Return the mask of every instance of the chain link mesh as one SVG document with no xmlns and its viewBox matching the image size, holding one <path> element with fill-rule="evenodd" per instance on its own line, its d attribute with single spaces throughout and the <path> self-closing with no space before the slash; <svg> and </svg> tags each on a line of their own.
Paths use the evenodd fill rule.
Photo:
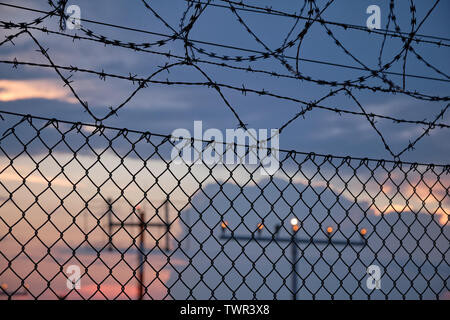
<svg viewBox="0 0 450 320">
<path fill-rule="evenodd" d="M 176 164 L 169 159 L 176 142 L 169 137 L 150 133 L 23 116 L 4 133 L 0 140 L 0 266 L 1 298 L 62 299 L 302 299 L 437 299 L 448 298 L 449 256 L 449 166 L 432 165 L 341 157 L 280 151 L 280 169 L 272 176 L 261 175 L 261 165 Z M 367 267 L 379 266 L 382 271 L 380 289 L 370 289 Z M 71 289 L 66 286 L 73 264 L 81 269 L 80 287 Z M 200 148 L 204 151 L 211 147 L 211 142 L 200 142 Z"/>
</svg>

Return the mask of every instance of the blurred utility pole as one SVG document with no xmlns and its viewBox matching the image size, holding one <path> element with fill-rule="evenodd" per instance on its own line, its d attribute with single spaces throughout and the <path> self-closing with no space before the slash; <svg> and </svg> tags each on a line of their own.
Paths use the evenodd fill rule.
<svg viewBox="0 0 450 320">
<path fill-rule="evenodd" d="M 359 241 L 341 240 L 332 240 L 331 238 L 333 231 L 333 227 L 328 227 L 326 231 L 328 235 L 328 239 L 300 238 L 296 236 L 299 229 L 298 225 L 299 221 L 295 218 L 291 219 L 292 233 L 289 237 L 280 237 L 277 235 L 282 225 L 276 225 L 274 233 L 270 236 L 262 236 L 261 233 L 264 227 L 262 223 L 258 223 L 256 230 L 257 236 L 254 232 L 250 235 L 235 235 L 233 230 L 229 229 L 227 220 L 221 223 L 222 232 L 220 237 L 221 239 L 248 242 L 248 241 L 267 242 L 289 243 L 291 247 L 291 254 L 292 270 L 291 283 L 292 299 L 297 301 L 297 295 L 298 287 L 297 282 L 296 269 L 298 258 L 298 244 L 302 243 L 307 244 L 326 244 L 360 246 L 366 246 L 366 241 L 365 236 L 367 232 L 366 229 L 361 229 L 360 234 L 363 239 Z M 230 235 L 226 234 L 226 229 L 231 231 Z"/>
<path fill-rule="evenodd" d="M 109 198 L 107 199 L 108 205 L 108 215 L 109 251 L 113 250 L 112 236 L 113 227 L 117 227 L 121 228 L 128 227 L 138 227 L 140 231 L 139 236 L 138 252 L 137 253 L 138 257 L 139 275 L 138 273 L 139 291 L 139 300 L 142 300 L 144 296 L 144 270 L 145 256 L 144 252 L 146 251 L 145 244 L 145 233 L 148 227 L 152 227 L 165 228 L 165 251 L 169 251 L 170 247 L 169 230 L 170 232 L 169 213 L 169 201 L 165 202 L 165 218 L 162 223 L 151 223 L 146 221 L 145 211 L 144 211 L 139 204 L 136 208 L 139 222 L 113 222 L 112 200 Z"/>
</svg>

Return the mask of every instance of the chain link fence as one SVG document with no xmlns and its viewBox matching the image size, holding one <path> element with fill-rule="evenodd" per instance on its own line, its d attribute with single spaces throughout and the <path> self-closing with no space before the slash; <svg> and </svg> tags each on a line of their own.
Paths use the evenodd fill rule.
<svg viewBox="0 0 450 320">
<path fill-rule="evenodd" d="M 278 171 L 272 175 L 262 175 L 261 165 L 238 165 L 195 163 L 176 163 L 170 160 L 176 143 L 170 136 L 26 116 L 19 117 L 4 113 L 0 150 L 0 298 L 7 299 L 364 299 L 449 299 L 449 240 L 448 215 L 450 211 L 449 185 L 449 166 L 419 164 L 280 151 Z M 215 143 L 203 141 L 196 145 L 206 152 Z"/>
</svg>

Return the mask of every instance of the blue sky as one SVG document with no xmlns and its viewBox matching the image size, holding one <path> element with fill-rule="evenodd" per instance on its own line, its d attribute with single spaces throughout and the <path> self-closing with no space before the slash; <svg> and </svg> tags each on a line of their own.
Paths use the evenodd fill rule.
<svg viewBox="0 0 450 320">
<path fill-rule="evenodd" d="M 148 88 L 139 92 L 119 113 L 119 117 L 111 117 L 103 123 L 110 125 L 168 134 L 178 127 L 193 130 L 193 120 L 203 120 L 203 128 L 236 128 L 238 121 L 213 89 L 199 86 L 173 86 L 150 84 Z M 363 116 L 342 115 L 322 110 L 313 110 L 287 127 L 280 137 L 280 148 L 329 154 L 382 158 L 390 158 L 377 134 Z M 56 64 L 79 67 L 123 75 L 130 73 L 145 77 L 167 62 L 167 58 L 87 41 L 76 41 L 31 30 Z M 14 72 L 10 65 L 0 64 L 0 76 L 3 93 L 18 83 L 35 88 L 45 86 L 33 97 L 11 98 L 0 102 L 1 109 L 71 120 L 93 121 L 62 84 L 54 70 L 21 66 Z M 279 78 L 199 64 L 202 69 L 216 82 L 271 92 L 305 101 L 317 100 L 329 91 L 329 87 L 303 81 Z M 245 95 L 229 89 L 222 89 L 223 93 L 249 128 L 278 128 L 303 107 L 297 103 L 249 93 Z M 82 9 L 80 17 L 167 34 L 172 32 L 145 8 L 142 1 L 69 1 L 67 5 L 76 4 Z M 213 7 L 206 9 L 190 33 L 191 39 L 206 41 L 263 51 L 263 47 L 250 36 L 229 9 Z M 426 102 L 401 94 L 374 93 L 367 90 L 353 90 L 353 94 L 369 112 L 410 120 L 432 120 L 444 106 L 445 102 Z M 101 116 L 125 99 L 137 87 L 127 81 L 109 79 L 102 81 L 97 76 L 77 73 L 71 79 L 78 94 L 88 102 L 94 114 Z M 356 62 L 342 52 L 320 24 L 315 24 L 303 41 L 300 56 L 304 58 L 357 66 Z M 377 67 L 382 36 L 361 31 L 329 26 L 334 34 L 351 53 L 371 69 Z M 290 18 L 237 11 L 251 29 L 271 49 L 279 47 L 295 21 Z M 450 151 L 448 129 L 436 129 L 416 145 L 416 149 L 402 155 L 401 160 L 425 162 L 448 163 Z M 373 1 L 334 1 L 322 16 L 326 20 L 364 26 L 367 18 L 366 9 Z M 390 121 L 379 120 L 376 124 L 393 150 L 398 152 L 423 132 L 423 126 L 394 124 Z M 20 61 L 47 62 L 27 35 L 23 35 L 12 43 L 7 43 L 1 47 L 0 54 L 3 60 L 16 58 Z M 354 79 L 368 72 L 305 62 L 300 62 L 300 70 L 304 75 L 331 81 Z M 442 0 L 420 29 L 419 34 L 448 37 L 449 23 L 446 17 L 450 4 Z M 164 38 L 151 35 L 84 23 L 86 27 L 98 34 L 128 42 L 153 42 Z M 446 74 L 450 70 L 447 47 L 438 48 L 435 44 L 414 43 L 413 48 L 430 63 Z M 177 27 L 186 5 L 184 0 L 150 1 L 153 8 L 172 26 Z M 406 89 L 430 95 L 448 96 L 448 82 L 407 78 Z M 193 67 L 179 66 L 157 76 L 156 80 L 189 81 L 206 81 Z M 439 78 L 443 77 L 427 67 L 410 52 L 407 62 L 406 73 Z M 285 1 L 248 1 L 248 5 L 269 6 L 285 12 L 299 12 L 303 2 Z M 26 21 L 41 15 L 3 6 L 0 14 L 1 20 Z M 408 1 L 400 1 L 395 6 L 398 24 L 403 31 L 409 32 L 410 11 Z M 323 101 L 324 106 L 360 111 L 355 103 L 348 97 L 341 94 Z M 251 67 L 288 74 L 287 70 L 275 58 L 254 62 Z M 385 64 L 403 47 L 399 38 L 387 38 L 383 58 Z M 183 55 L 182 43 L 175 41 L 153 50 Z M 204 45 L 200 45 L 203 49 L 221 54 L 247 56 L 246 52 Z M 8 1 L 15 4 L 48 11 L 47 1 Z M 421 20 L 434 2 L 416 1 L 417 21 Z M 387 22 L 389 1 L 375 1 L 381 7 L 381 22 L 383 29 Z M 58 30 L 58 18 L 50 18 L 42 24 L 53 30 Z M 365 84 L 373 86 L 385 86 L 382 81 L 372 79 Z M 300 21 L 295 29 L 291 39 L 302 29 L 305 21 Z M 388 75 L 396 84 L 401 85 L 403 77 Z M 393 65 L 390 71 L 401 72 L 402 62 Z M 229 62 L 230 65 L 248 67 L 248 62 Z M 66 30 L 67 34 L 84 35 L 80 30 Z M 295 56 L 296 46 L 286 51 L 286 55 Z M 196 54 L 202 59 L 219 62 L 223 61 Z M 439 122 L 449 123 L 447 113 Z M 1 30 L 4 35 L 13 34 L 12 30 Z M 326 1 L 317 1 L 318 6 L 322 8 Z"/>
</svg>

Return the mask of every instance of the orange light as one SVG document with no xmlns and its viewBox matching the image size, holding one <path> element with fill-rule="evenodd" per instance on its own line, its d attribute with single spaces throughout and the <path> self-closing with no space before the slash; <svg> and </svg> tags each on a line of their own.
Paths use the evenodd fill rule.
<svg viewBox="0 0 450 320">
<path fill-rule="evenodd" d="M 5 283 L 4 283 L 0 286 L 5 290 L 7 290 L 8 289 L 8 285 Z"/>
<path fill-rule="evenodd" d="M 299 230 L 299 226 L 297 225 L 293 225 L 292 227 L 294 232 L 297 232 Z"/>
<path fill-rule="evenodd" d="M 136 210 L 140 210 L 141 209 L 141 205 L 137 205 L 136 208 Z"/>
<path fill-rule="evenodd" d="M 363 237 L 364 236 L 367 234 L 367 230 L 364 228 L 363 227 L 360 231 L 360 233 Z"/>
<path fill-rule="evenodd" d="M 262 230 L 264 227 L 265 226 L 261 223 L 257 223 L 259 224 L 257 226 L 258 230 Z"/>
<path fill-rule="evenodd" d="M 329 228 L 328 226 L 326 230 L 328 234 L 331 234 L 333 231 L 333 229 L 330 225 Z"/>
<path fill-rule="evenodd" d="M 221 226 L 222 229 L 226 229 L 228 226 L 228 222 L 226 221 L 222 221 Z"/>
</svg>

